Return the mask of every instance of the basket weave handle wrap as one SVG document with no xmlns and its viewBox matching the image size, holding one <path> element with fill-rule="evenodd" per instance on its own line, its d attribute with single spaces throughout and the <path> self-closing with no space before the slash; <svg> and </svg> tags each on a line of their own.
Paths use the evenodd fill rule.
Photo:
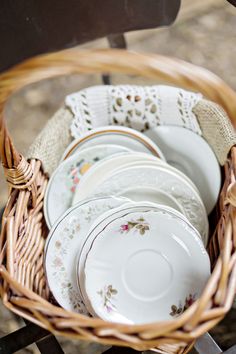
<svg viewBox="0 0 236 354">
<path fill-rule="evenodd" d="M 29 84 L 45 79 L 62 75 L 76 73 L 124 73 L 144 76 L 148 78 L 155 79 L 200 92 L 208 98 L 220 104 L 228 114 L 234 125 L 236 126 L 236 93 L 218 77 L 205 69 L 193 65 L 178 59 L 174 59 L 159 55 L 154 55 L 140 54 L 123 50 L 106 49 L 104 50 L 91 50 L 81 51 L 72 49 L 51 54 L 43 55 L 28 60 L 16 66 L 12 69 L 0 75 L 0 128 L 1 132 L 0 141 L 0 153 L 1 159 L 5 168 L 15 168 L 21 160 L 21 155 L 15 150 L 7 129 L 4 118 L 4 106 L 9 96 L 17 90 Z"/>
</svg>

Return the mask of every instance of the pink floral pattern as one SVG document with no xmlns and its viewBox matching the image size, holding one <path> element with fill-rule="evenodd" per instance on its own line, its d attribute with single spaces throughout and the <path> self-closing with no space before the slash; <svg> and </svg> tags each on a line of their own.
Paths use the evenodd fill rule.
<svg viewBox="0 0 236 354">
<path fill-rule="evenodd" d="M 78 162 L 74 165 L 72 165 L 68 173 L 70 178 L 70 182 L 71 186 L 70 187 L 70 191 L 73 193 L 75 193 L 76 188 L 80 181 L 81 176 L 85 173 L 83 170 L 83 166 L 86 164 L 87 169 L 84 170 L 88 170 L 88 169 L 91 165 L 87 163 L 83 160 Z"/>
<path fill-rule="evenodd" d="M 53 263 L 54 267 L 58 268 L 59 266 L 59 268 L 63 266 L 62 260 L 58 257 L 55 257 L 53 261 Z"/>
<path fill-rule="evenodd" d="M 181 314 L 193 304 L 196 300 L 196 298 L 197 294 L 189 294 L 185 299 L 184 306 L 180 300 L 179 306 L 173 305 L 171 306 L 171 310 L 170 314 L 172 317 L 176 317 L 180 315 Z"/>
<path fill-rule="evenodd" d="M 82 176 L 83 176 L 94 163 L 100 160 L 99 157 L 95 157 L 92 159 L 93 160 L 89 162 L 84 159 L 81 160 L 72 165 L 71 166 L 68 172 L 70 187 L 69 187 L 71 192 L 74 194 Z"/>
<path fill-rule="evenodd" d="M 104 286 L 104 288 L 98 291 L 97 294 L 102 298 L 103 306 L 107 311 L 109 313 L 110 313 L 116 308 L 113 302 L 114 302 L 115 296 L 119 292 L 111 285 L 107 285 L 109 286 Z"/>
<path fill-rule="evenodd" d="M 140 235 L 144 235 L 146 231 L 147 231 L 150 229 L 149 225 L 145 220 L 143 217 L 141 217 L 135 221 L 129 221 L 125 224 L 122 224 L 120 227 L 120 232 L 123 233 L 127 233 L 131 230 L 134 229 L 138 231 Z"/>
</svg>

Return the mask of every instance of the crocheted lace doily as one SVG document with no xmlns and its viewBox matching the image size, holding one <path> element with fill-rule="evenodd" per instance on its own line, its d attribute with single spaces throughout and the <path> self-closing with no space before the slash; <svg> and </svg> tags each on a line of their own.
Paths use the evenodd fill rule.
<svg viewBox="0 0 236 354">
<path fill-rule="evenodd" d="M 67 96 L 65 101 L 66 105 L 71 111 L 74 117 L 71 124 L 71 134 L 73 138 L 78 138 L 89 130 L 99 127 L 109 125 L 120 125 L 129 127 L 143 132 L 158 125 L 172 125 L 181 126 L 191 130 L 198 134 L 202 134 L 197 120 L 195 115 L 192 111 L 193 108 L 203 96 L 201 95 L 178 88 L 167 86 L 139 86 L 121 85 L 119 86 L 97 86 L 85 89 L 76 93 Z"/>
<path fill-rule="evenodd" d="M 43 165 L 46 172 L 50 174 L 54 171 L 60 161 L 62 155 L 67 147 L 73 139 L 79 137 L 89 130 L 93 128 L 110 124 L 119 124 L 128 126 L 143 131 L 159 124 L 170 125 L 178 125 L 189 129 L 203 136 L 215 153 L 221 165 L 224 165 L 229 151 L 232 146 L 236 144 L 236 136 L 234 128 L 230 122 L 228 117 L 221 107 L 214 103 L 202 98 L 200 94 L 191 93 L 177 88 L 162 86 L 143 87 L 135 86 L 101 86 L 89 88 L 71 95 L 66 98 L 67 107 L 62 108 L 51 118 L 30 147 L 27 157 L 29 158 L 33 157 L 43 161 Z"/>
</svg>

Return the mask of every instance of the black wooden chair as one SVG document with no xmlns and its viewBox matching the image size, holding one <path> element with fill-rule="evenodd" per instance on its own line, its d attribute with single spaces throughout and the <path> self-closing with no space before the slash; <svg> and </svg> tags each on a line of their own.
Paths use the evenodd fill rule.
<svg viewBox="0 0 236 354">
<path fill-rule="evenodd" d="M 5 70 L 27 58 L 43 53 L 62 49 L 84 43 L 97 38 L 107 37 L 111 48 L 127 48 L 123 33 L 127 31 L 159 27 L 169 25 L 174 21 L 178 13 L 180 5 L 180 0 L 69 0 L 52 0 L 48 1 L 36 0 L 29 1 L 25 0 L 1 0 L 0 7 L 0 41 L 1 45 L 0 58 L 0 72 Z M 35 342 L 41 353 L 47 354 L 51 353 L 55 354 L 64 353 L 57 340 L 51 333 L 29 322 L 25 322 L 24 327 L 0 339 L 0 354 L 11 354 Z M 206 334 L 196 343 L 196 349 L 202 354 L 212 354 L 223 353 L 210 336 Z M 130 354 L 136 352 L 129 348 L 112 347 L 106 354 Z M 110 84 L 109 76 L 103 75 L 102 79 L 105 84 Z M 236 346 L 224 353 L 231 354 L 236 353 Z"/>
</svg>

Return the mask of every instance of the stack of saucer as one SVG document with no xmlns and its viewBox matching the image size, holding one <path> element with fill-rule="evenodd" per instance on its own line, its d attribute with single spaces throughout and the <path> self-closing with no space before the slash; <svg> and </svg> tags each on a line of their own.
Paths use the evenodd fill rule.
<svg viewBox="0 0 236 354">
<path fill-rule="evenodd" d="M 203 138 L 181 127 L 157 127 L 145 135 L 129 128 L 109 126 L 93 130 L 71 144 L 66 150 L 58 167 L 50 179 L 45 197 L 44 208 L 46 220 L 50 231 L 45 247 L 45 269 L 49 287 L 57 303 L 66 309 L 116 322 L 127 323 L 147 323 L 155 321 L 170 319 L 183 313 L 200 295 L 210 275 L 210 262 L 205 248 L 208 241 L 208 214 L 213 209 L 217 199 L 221 182 L 219 165 L 213 152 Z"/>
</svg>

